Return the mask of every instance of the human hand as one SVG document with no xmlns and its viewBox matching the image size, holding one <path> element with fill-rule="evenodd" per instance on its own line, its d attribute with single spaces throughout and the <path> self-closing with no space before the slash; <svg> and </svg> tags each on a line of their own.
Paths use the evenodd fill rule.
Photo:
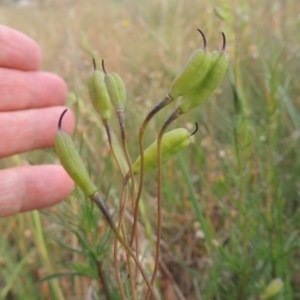
<svg viewBox="0 0 300 300">
<path fill-rule="evenodd" d="M 21 33 L 5 26 L 0 25 L 0 43 L 1 47 L 0 56 L 0 158 L 32 150 L 53 146 L 59 117 L 63 110 L 67 95 L 67 86 L 61 78 L 53 74 L 38 71 L 41 63 L 41 53 L 39 47 L 33 40 Z M 73 182 L 61 166 L 57 165 L 41 165 L 37 166 L 25 166 L 0 170 L 0 217 L 11 215 L 16 213 L 50 206 L 66 198 L 73 188 Z M 69 112 L 64 119 L 64 130 L 70 133 L 74 127 L 74 116 Z"/>
</svg>

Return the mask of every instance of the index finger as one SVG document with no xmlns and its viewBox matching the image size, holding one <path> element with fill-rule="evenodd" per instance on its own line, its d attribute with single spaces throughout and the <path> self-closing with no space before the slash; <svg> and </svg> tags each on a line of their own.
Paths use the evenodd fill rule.
<svg viewBox="0 0 300 300">
<path fill-rule="evenodd" d="M 39 46 L 30 38 L 24 34 L 18 31 L 3 25 L 0 25 L 0 43 L 1 47 L 0 56 L 0 67 L 16 69 L 27 71 L 31 70 L 32 71 L 39 69 L 41 62 L 41 52 Z"/>
</svg>

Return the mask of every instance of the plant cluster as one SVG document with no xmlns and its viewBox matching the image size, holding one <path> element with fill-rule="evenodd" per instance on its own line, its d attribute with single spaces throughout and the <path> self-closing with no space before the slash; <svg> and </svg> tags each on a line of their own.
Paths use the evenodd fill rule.
<svg viewBox="0 0 300 300">
<path fill-rule="evenodd" d="M 115 73 L 107 73 L 102 59 L 102 71 L 98 70 L 94 59 L 94 71 L 88 81 L 89 93 L 93 105 L 100 117 L 106 130 L 111 151 L 113 156 L 119 167 L 123 180 L 119 205 L 119 219 L 116 225 L 104 202 L 101 194 L 91 180 L 82 160 L 70 136 L 62 130 L 62 119 L 67 110 L 63 112 L 59 120 L 57 134 L 55 140 L 56 151 L 61 163 L 70 176 L 88 198 L 95 203 L 102 213 L 115 236 L 114 249 L 114 263 L 115 273 L 122 299 L 127 299 L 119 269 L 117 256 L 118 242 L 125 248 L 130 285 L 130 292 L 132 299 L 140 299 L 142 295 L 138 295 L 137 288 L 138 277 L 140 272 L 147 287 L 144 299 L 158 299 L 154 286 L 155 279 L 158 271 L 160 255 L 160 242 L 162 223 L 161 211 L 162 191 L 162 165 L 178 152 L 190 144 L 190 136 L 196 133 L 198 127 L 197 122 L 195 132 L 189 133 L 185 128 L 178 128 L 166 133 L 167 128 L 174 120 L 198 106 L 212 95 L 221 82 L 228 67 L 229 58 L 225 51 L 226 47 L 226 34 L 222 33 L 223 45 L 221 50 L 210 53 L 207 49 L 207 43 L 204 33 L 198 28 L 204 42 L 203 48 L 194 52 L 173 82 L 167 94 L 160 103 L 155 106 L 146 117 L 139 131 L 139 144 L 140 156 L 132 163 L 127 147 L 124 111 L 126 100 L 126 92 L 125 85 L 121 77 Z M 138 219 L 139 211 L 139 202 L 142 194 L 144 182 L 144 174 L 157 169 L 158 175 L 157 202 L 157 228 L 156 251 L 154 269 L 150 280 L 139 259 Z M 160 131 L 157 140 L 145 150 L 143 146 L 144 133 L 150 120 L 162 109 L 181 96 L 180 101 L 173 113 L 167 118 Z M 115 150 L 110 123 L 111 115 L 111 105 L 115 109 L 120 127 L 122 146 L 128 167 L 127 173 L 123 171 L 118 154 Z M 126 228 L 123 220 L 126 207 L 130 199 L 133 217 L 133 221 L 131 229 Z M 136 190 L 135 175 L 139 175 L 139 184 Z"/>
</svg>

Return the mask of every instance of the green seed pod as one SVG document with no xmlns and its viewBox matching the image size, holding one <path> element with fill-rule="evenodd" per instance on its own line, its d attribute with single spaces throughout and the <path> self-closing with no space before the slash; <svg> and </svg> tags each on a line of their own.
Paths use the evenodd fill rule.
<svg viewBox="0 0 300 300">
<path fill-rule="evenodd" d="M 88 85 L 90 97 L 93 105 L 97 112 L 99 113 L 102 120 L 103 121 L 109 120 L 111 118 L 110 111 L 110 100 L 108 92 L 106 87 L 105 80 L 105 76 L 103 72 L 98 70 L 97 70 L 95 61 L 93 58 L 94 66 L 94 71 L 92 75 L 90 77 L 88 81 Z"/>
<path fill-rule="evenodd" d="M 169 92 L 170 97 L 174 100 L 183 95 L 187 93 L 191 90 L 198 86 L 205 76 L 210 66 L 211 59 L 211 55 L 209 51 L 207 51 L 206 46 L 206 39 L 204 33 L 199 29 L 197 29 L 202 36 L 204 41 L 204 45 L 203 49 L 199 49 L 193 53 L 178 76 L 174 79 Z"/>
<path fill-rule="evenodd" d="M 229 56 L 225 53 L 226 41 L 224 33 L 222 33 L 223 37 L 223 44 L 222 51 L 216 51 L 211 54 L 211 65 L 203 81 L 193 90 L 189 94 L 184 95 L 179 106 L 178 107 L 182 114 L 186 113 L 190 110 L 199 105 L 209 97 L 215 90 L 221 82 L 228 67 L 229 61 Z"/>
<path fill-rule="evenodd" d="M 182 149 L 186 147 L 190 144 L 190 136 L 196 133 L 198 129 L 198 126 L 196 122 L 196 129 L 193 133 L 189 133 L 186 129 L 182 128 L 176 129 L 169 132 L 164 135 L 162 139 L 162 164 L 166 163 L 169 159 Z M 157 167 L 157 162 L 158 158 L 157 153 L 157 141 L 156 141 L 148 147 L 144 152 L 144 172 L 146 173 L 156 169 Z M 138 174 L 140 171 L 140 157 L 139 156 L 132 166 L 134 174 Z"/>
<path fill-rule="evenodd" d="M 110 99 L 114 107 L 115 107 L 116 111 L 124 111 L 124 109 L 126 101 L 126 90 L 125 85 L 121 77 L 116 73 L 107 73 L 104 66 L 104 61 L 102 61 L 102 64 L 103 70 L 105 74 L 105 82 Z"/>
<path fill-rule="evenodd" d="M 58 131 L 55 137 L 55 148 L 60 161 L 62 165 L 66 171 L 73 180 L 83 191 L 87 197 L 92 196 L 97 190 L 95 186 L 92 182 L 79 154 L 76 149 L 72 139 L 66 132 L 62 131 L 61 126 L 62 119 L 64 115 L 67 111 L 67 108 L 62 114 L 59 120 Z"/>
</svg>

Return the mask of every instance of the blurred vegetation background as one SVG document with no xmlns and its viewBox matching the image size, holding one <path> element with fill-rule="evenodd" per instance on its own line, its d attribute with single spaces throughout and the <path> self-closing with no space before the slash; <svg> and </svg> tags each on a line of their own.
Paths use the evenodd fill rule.
<svg viewBox="0 0 300 300">
<path fill-rule="evenodd" d="M 92 56 L 98 60 L 105 59 L 107 70 L 120 74 L 127 85 L 128 100 L 126 114 L 130 152 L 133 160 L 138 154 L 138 130 L 147 112 L 165 96 L 173 79 L 193 52 L 202 46 L 202 40 L 195 28 L 201 28 L 206 34 L 209 51 L 220 49 L 222 44 L 221 31 L 225 32 L 231 64 L 223 83 L 210 100 L 177 121 L 173 126 L 191 129 L 197 121 L 200 128 L 189 147 L 164 166 L 162 261 L 157 287 L 163 299 L 265 299 L 264 291 L 271 281 L 279 277 L 285 285 L 271 298 L 280 300 L 300 299 L 300 208 L 299 204 L 300 184 L 300 119 L 299 115 L 300 95 L 299 75 L 300 71 L 300 2 L 295 0 L 268 1 L 254 0 L 155 0 L 151 1 L 117 0 L 75 0 L 29 1 L 1 1 L 0 16 L 1 23 L 22 31 L 36 40 L 43 51 L 43 70 L 57 73 L 67 81 L 70 92 L 68 105 L 77 115 L 77 124 L 74 138 L 94 181 L 107 198 L 107 205 L 116 219 L 121 181 L 121 176 L 112 160 L 102 126 L 89 101 L 86 81 L 92 70 Z M 84 197 L 80 190 L 76 189 L 65 202 L 49 209 L 21 214 L 0 220 L 0 299 L 104 299 L 95 266 L 95 259 L 102 261 L 111 299 L 119 299 L 112 263 L 112 236 L 100 215 Z M 152 270 L 156 224 L 156 173 L 147 174 L 140 216 L 142 258 L 145 266 Z M 1 161 L 2 168 L 23 164 L 58 163 L 54 149 L 45 149 L 11 157 Z M 146 136 L 146 144 L 154 140 L 164 120 L 175 107 L 174 103 L 151 123 Z M 131 214 L 127 212 L 126 218 L 131 221 Z M 120 131 L 115 126 L 116 136 Z"/>
</svg>

